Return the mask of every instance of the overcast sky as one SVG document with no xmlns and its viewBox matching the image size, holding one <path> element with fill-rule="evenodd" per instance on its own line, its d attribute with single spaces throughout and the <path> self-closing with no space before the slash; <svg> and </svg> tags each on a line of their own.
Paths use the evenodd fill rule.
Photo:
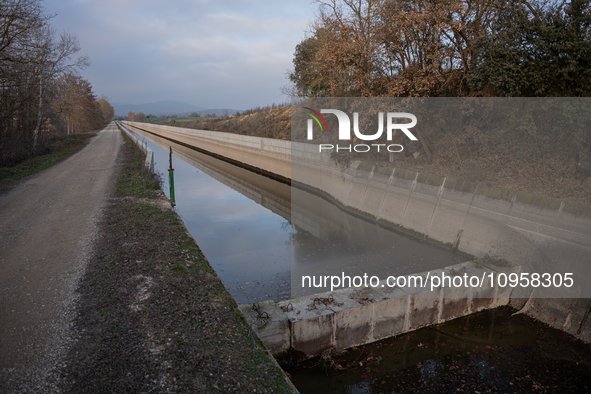
<svg viewBox="0 0 591 394">
<path fill-rule="evenodd" d="M 82 75 L 91 82 L 97 95 L 106 95 L 113 102 L 140 104 L 166 100 L 180 101 L 208 108 L 246 109 L 256 106 L 287 101 L 288 97 L 282 95 L 280 88 L 288 83 L 285 73 L 291 68 L 294 48 L 304 37 L 306 29 L 314 17 L 316 7 L 311 0 L 59 0 L 44 0 L 44 7 L 48 13 L 57 14 L 51 23 L 55 29 L 73 34 L 78 38 L 83 52 L 90 56 L 91 66 L 82 71 Z"/>
</svg>

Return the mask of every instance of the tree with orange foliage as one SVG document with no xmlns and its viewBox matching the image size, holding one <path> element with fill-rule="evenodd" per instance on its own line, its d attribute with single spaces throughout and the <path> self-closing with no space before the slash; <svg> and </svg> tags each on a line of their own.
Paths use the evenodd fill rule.
<svg viewBox="0 0 591 394">
<path fill-rule="evenodd" d="M 320 13 L 316 22 L 314 35 L 303 42 L 310 50 L 304 52 L 298 49 L 294 61 L 295 69 L 289 76 L 299 92 L 314 91 L 305 85 L 317 79 L 304 73 L 313 70 L 321 77 L 327 95 L 335 97 L 350 96 L 366 97 L 375 96 L 457 96 L 470 94 L 466 79 L 475 66 L 475 41 L 489 32 L 498 12 L 506 6 L 506 0 L 318 0 Z"/>
</svg>

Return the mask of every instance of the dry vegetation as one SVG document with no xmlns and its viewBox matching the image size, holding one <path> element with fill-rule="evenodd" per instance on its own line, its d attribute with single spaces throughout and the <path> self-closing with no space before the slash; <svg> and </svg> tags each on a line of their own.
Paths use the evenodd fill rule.
<svg viewBox="0 0 591 394">
<path fill-rule="evenodd" d="M 296 47 L 288 91 L 294 96 L 306 97 L 589 97 L 591 38 L 591 7 L 588 1 L 523 0 L 511 2 L 500 0 L 453 0 L 438 2 L 414 0 L 317 0 L 318 14 L 305 39 Z M 502 187 L 590 203 L 591 128 L 586 109 L 573 115 L 579 127 L 572 127 L 568 122 L 547 131 L 544 124 L 536 125 L 536 134 L 523 130 L 483 133 L 476 124 L 441 130 L 425 130 L 421 147 L 405 142 L 405 155 L 397 156 L 397 166 Z M 419 151 L 418 159 L 410 156 Z"/>
<path fill-rule="evenodd" d="M 174 120 L 160 123 L 166 125 L 195 129 L 228 132 L 245 135 L 255 136 L 280 139 L 290 139 L 291 131 L 291 110 L 289 106 L 285 105 L 278 106 L 274 105 L 246 111 L 239 115 L 214 119 L 210 118 L 186 122 L 179 123 Z"/>
<path fill-rule="evenodd" d="M 423 148 L 419 142 L 400 141 L 405 148 L 402 153 L 394 155 L 394 165 L 398 167 L 507 189 L 544 195 L 578 202 L 591 203 L 591 168 L 580 163 L 565 152 L 557 151 L 556 142 L 552 135 L 538 136 L 534 137 L 517 133 L 482 133 L 468 129 L 464 134 L 436 130 L 424 136 L 432 155 L 432 161 L 429 160 Z M 266 108 L 243 115 L 227 118 L 182 123 L 176 125 L 181 127 L 229 132 L 247 135 L 283 139 L 290 139 L 291 127 L 291 107 L 281 106 L 276 108 Z M 372 159 L 389 161 L 387 154 Z M 167 124 L 175 126 L 174 121 Z M 358 155 L 360 159 L 367 156 Z M 352 157 L 347 151 L 346 155 Z"/>
<path fill-rule="evenodd" d="M 591 203 L 591 179 L 589 169 L 578 166 L 576 160 L 555 154 L 550 138 L 535 140 L 513 135 L 484 136 L 480 138 L 467 138 L 460 142 L 454 139 L 450 133 L 445 133 L 429 140 L 434 159 L 430 163 L 418 145 L 406 144 L 408 148 L 404 156 L 396 156 L 396 166 L 421 172 L 459 179 L 491 186 L 532 193 L 578 202 Z M 420 153 L 417 159 L 412 156 L 413 151 Z"/>
<path fill-rule="evenodd" d="M 83 133 L 67 136 L 61 136 L 53 134 L 47 135 L 42 135 L 42 139 L 40 145 L 44 149 L 38 149 L 39 155 L 22 161 L 15 165 L 4 167 L 0 167 L 0 181 L 2 184 L 0 191 L 10 189 L 13 185 L 6 182 L 29 175 L 47 168 L 68 157 L 82 148 L 87 144 L 90 139 L 96 135 L 96 133 Z"/>
</svg>

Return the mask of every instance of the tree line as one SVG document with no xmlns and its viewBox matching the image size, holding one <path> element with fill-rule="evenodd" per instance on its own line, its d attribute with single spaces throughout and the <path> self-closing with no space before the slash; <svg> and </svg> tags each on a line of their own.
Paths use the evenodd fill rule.
<svg viewBox="0 0 591 394">
<path fill-rule="evenodd" d="M 483 96 L 538 97 L 547 96 L 588 96 L 591 92 L 591 48 L 590 33 L 591 15 L 589 1 L 583 0 L 562 1 L 554 0 L 527 1 L 487 0 L 318 0 L 319 11 L 306 39 L 295 48 L 293 71 L 289 73 L 291 95 L 310 97 L 450 97 Z"/>
<path fill-rule="evenodd" d="M 295 49 L 292 69 L 287 75 L 292 84 L 286 88 L 288 95 L 299 97 L 589 97 L 591 93 L 591 7 L 589 0 L 317 0 L 318 13 L 306 37 Z M 509 144 L 537 157 L 551 157 L 556 154 L 575 162 L 574 174 L 591 176 L 591 119 L 587 101 L 569 100 L 566 109 L 563 102 L 555 104 L 546 100 L 546 107 L 532 107 L 520 112 L 519 127 L 511 123 L 501 132 L 484 134 L 481 120 L 495 113 L 495 108 L 482 109 L 476 117 L 474 110 L 467 109 L 459 124 L 450 129 L 457 140 L 471 146 L 475 152 L 493 144 Z M 422 131 L 421 146 L 431 163 L 434 154 L 445 155 L 445 151 L 436 152 L 428 146 L 442 140 L 442 131 L 435 127 Z M 551 123 L 548 117 L 556 112 L 558 107 L 564 117 Z M 444 110 L 439 114 L 429 113 L 429 118 L 449 119 Z M 479 141 L 475 145 L 465 141 Z"/>
<path fill-rule="evenodd" d="M 113 108 L 105 97 L 97 98 L 89 81 L 80 76 L 78 72 L 90 65 L 88 57 L 80 54 L 81 49 L 76 37 L 65 32 L 58 34 L 50 25 L 52 16 L 45 12 L 40 0 L 3 0 L 0 4 L 0 165 L 9 165 L 45 151 L 58 135 L 85 132 L 101 128 L 113 118 L 114 114 Z"/>
</svg>

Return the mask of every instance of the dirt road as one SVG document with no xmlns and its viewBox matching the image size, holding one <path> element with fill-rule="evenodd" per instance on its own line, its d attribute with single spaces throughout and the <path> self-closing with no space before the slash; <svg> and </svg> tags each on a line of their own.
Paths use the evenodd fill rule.
<svg viewBox="0 0 591 394">
<path fill-rule="evenodd" d="M 73 156 L 49 169 L 29 178 L 10 191 L 0 195 L 0 392 L 55 392 L 58 369 L 72 340 L 71 324 L 74 313 L 75 292 L 90 253 L 102 207 L 115 180 L 117 154 L 121 143 L 121 135 L 112 122 L 85 148 Z"/>
</svg>

